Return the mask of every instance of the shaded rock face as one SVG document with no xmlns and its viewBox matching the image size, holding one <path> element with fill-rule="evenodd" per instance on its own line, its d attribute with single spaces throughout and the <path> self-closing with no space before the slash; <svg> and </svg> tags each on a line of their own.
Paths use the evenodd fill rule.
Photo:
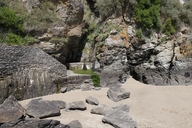
<svg viewBox="0 0 192 128">
<path fill-rule="evenodd" d="M 24 108 L 18 103 L 15 97 L 11 95 L 11 96 L 4 101 L 2 105 L 1 103 L 0 110 L 0 124 L 9 122 L 10 121 L 16 120 L 21 118 L 25 117 L 25 113 L 26 113 Z"/>
<path fill-rule="evenodd" d="M 138 42 L 139 47 L 136 49 L 141 49 L 137 51 L 130 52 L 129 60 L 130 64 L 134 65 L 131 73 L 133 77 L 134 78 L 138 80 L 147 84 L 158 85 L 190 85 L 192 82 L 191 80 L 192 76 L 192 71 L 191 73 L 192 65 L 191 46 L 189 42 L 190 42 L 190 37 L 180 34 L 178 37 L 174 38 L 169 38 L 159 35 L 154 39 L 158 39 L 155 41 L 151 40 L 148 42 L 144 41 L 141 45 L 141 42 Z M 162 42 L 162 38 L 166 39 Z M 141 61 L 136 61 L 136 60 L 140 60 Z"/>
<path fill-rule="evenodd" d="M 37 38 L 33 45 L 36 47 L 40 48 L 49 54 L 53 56 L 58 59 L 61 63 L 65 64 L 71 62 L 76 62 L 80 61 L 81 56 L 83 47 L 83 43 L 81 41 L 82 31 L 82 27 L 83 27 L 82 23 L 84 12 L 84 8 L 83 4 L 81 0 L 50 0 L 46 1 L 36 0 L 23 0 L 22 2 L 24 3 L 26 8 L 28 11 L 29 15 L 36 9 L 41 9 L 41 5 L 45 3 L 46 2 L 52 3 L 53 7 L 49 11 L 55 18 L 56 19 L 44 27 L 42 24 L 41 26 L 37 24 L 33 26 L 30 27 L 26 26 L 26 30 L 32 35 Z"/>
<path fill-rule="evenodd" d="M 21 100 L 36 97 L 55 93 L 55 92 L 59 91 L 59 83 L 54 81 L 56 81 L 61 78 L 65 78 L 67 74 L 66 67 L 50 56 L 41 50 L 37 48 L 20 46 L 15 47 L 11 46 L 6 46 L 0 45 L 0 79 L 0 102 L 1 102 L 11 94 L 13 94 L 17 99 Z"/>
</svg>

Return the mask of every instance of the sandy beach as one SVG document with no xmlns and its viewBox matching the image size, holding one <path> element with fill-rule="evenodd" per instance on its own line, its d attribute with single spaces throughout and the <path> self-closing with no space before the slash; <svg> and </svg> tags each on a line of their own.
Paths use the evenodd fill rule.
<svg viewBox="0 0 192 128">
<path fill-rule="evenodd" d="M 108 88 L 103 88 L 97 91 L 95 90 L 90 91 L 86 91 L 76 90 L 62 94 L 55 94 L 41 97 L 46 100 L 60 100 L 64 101 L 68 103 L 75 101 L 84 101 L 89 96 L 93 96 L 99 100 L 100 104 L 104 104 L 111 107 L 117 104 L 121 104 L 122 103 L 126 104 L 130 106 L 130 110 L 129 114 L 138 124 L 138 128 L 192 128 L 192 86 L 156 86 L 146 85 L 134 80 L 134 79 L 130 78 L 124 83 L 122 87 L 131 93 L 130 98 L 117 102 L 113 102 L 112 100 L 108 99 L 107 94 Z M 114 128 L 107 124 L 102 123 L 102 117 L 104 116 L 92 114 L 91 115 L 90 111 L 94 106 L 86 103 L 87 109 L 86 111 L 74 111 L 66 112 L 65 110 L 61 110 L 61 116 L 48 118 L 46 119 L 53 119 L 61 121 L 61 123 L 66 124 L 73 120 L 79 120 L 84 128 Z M 24 106 L 32 99 L 27 99 L 29 100 L 19 101 Z"/>
</svg>

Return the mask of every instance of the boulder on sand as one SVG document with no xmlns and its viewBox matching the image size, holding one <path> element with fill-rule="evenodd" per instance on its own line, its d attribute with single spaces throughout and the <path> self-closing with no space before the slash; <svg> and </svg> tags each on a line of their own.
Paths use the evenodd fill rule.
<svg viewBox="0 0 192 128">
<path fill-rule="evenodd" d="M 66 107 L 66 110 L 86 110 L 87 109 L 84 102 L 82 101 L 73 101 L 75 102 L 68 103 Z"/>
<path fill-rule="evenodd" d="M 109 98 L 110 99 L 116 102 L 118 102 L 119 101 L 130 97 L 130 92 L 127 92 L 125 89 L 121 88 L 110 88 L 107 93 L 107 95 Z"/>
<path fill-rule="evenodd" d="M 114 109 L 112 110 L 105 115 L 102 119 L 103 122 L 106 123 L 110 124 L 116 128 L 137 128 L 137 124 L 128 114 L 128 113 L 119 109 Z"/>
<path fill-rule="evenodd" d="M 18 119 L 23 118 L 21 117 L 25 117 L 26 113 L 24 108 L 20 105 L 14 96 L 10 95 L 3 103 L 4 104 L 0 105 L 0 124 L 4 123 Z"/>
<path fill-rule="evenodd" d="M 90 96 L 86 98 L 86 102 L 89 104 L 94 105 L 98 105 L 99 103 L 98 99 L 95 98 L 91 96 Z"/>
<path fill-rule="evenodd" d="M 59 110 L 58 106 L 56 106 L 54 102 L 50 101 L 42 100 L 44 99 L 41 98 L 32 100 L 27 104 L 27 109 L 26 107 L 27 113 L 28 115 L 34 117 L 40 118 L 44 118 L 54 116 L 59 116 L 60 114 L 60 108 Z"/>
</svg>

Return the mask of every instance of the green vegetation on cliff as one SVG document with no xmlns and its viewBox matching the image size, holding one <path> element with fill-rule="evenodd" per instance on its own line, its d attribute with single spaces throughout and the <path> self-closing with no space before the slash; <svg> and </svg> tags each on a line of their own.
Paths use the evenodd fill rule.
<svg viewBox="0 0 192 128">
<path fill-rule="evenodd" d="M 95 87 L 100 87 L 100 76 L 92 71 L 93 70 L 73 70 L 74 73 L 81 74 L 85 74 L 90 75 L 92 80 Z"/>
</svg>

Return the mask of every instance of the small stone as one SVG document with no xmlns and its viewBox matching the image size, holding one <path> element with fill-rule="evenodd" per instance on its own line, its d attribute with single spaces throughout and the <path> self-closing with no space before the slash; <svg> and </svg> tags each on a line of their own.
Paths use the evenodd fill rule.
<svg viewBox="0 0 192 128">
<path fill-rule="evenodd" d="M 62 87 L 64 88 L 61 88 L 60 92 L 63 93 L 67 92 L 67 87 Z"/>
<path fill-rule="evenodd" d="M 99 103 L 98 99 L 95 98 L 91 96 L 90 96 L 86 98 L 86 102 L 89 104 L 94 105 L 98 105 Z"/>
</svg>

